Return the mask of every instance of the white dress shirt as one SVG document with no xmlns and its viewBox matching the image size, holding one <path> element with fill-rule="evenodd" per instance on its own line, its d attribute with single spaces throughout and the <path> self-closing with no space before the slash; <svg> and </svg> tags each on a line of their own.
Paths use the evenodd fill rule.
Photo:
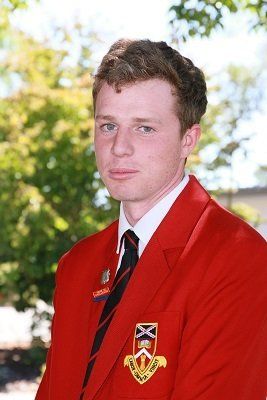
<svg viewBox="0 0 267 400">
<path fill-rule="evenodd" d="M 163 198 L 154 206 L 136 223 L 134 227 L 129 223 L 125 215 L 122 202 L 120 205 L 120 212 L 118 230 L 118 235 L 117 254 L 120 252 L 117 269 L 119 268 L 122 256 L 124 252 L 124 243 L 122 243 L 120 251 L 120 248 L 121 239 L 124 233 L 129 229 L 133 230 L 139 239 L 138 255 L 141 256 L 144 250 L 150 239 L 173 204 L 176 199 L 180 194 L 187 184 L 189 180 L 189 176 L 185 175 L 181 182 L 170 192 Z"/>
</svg>

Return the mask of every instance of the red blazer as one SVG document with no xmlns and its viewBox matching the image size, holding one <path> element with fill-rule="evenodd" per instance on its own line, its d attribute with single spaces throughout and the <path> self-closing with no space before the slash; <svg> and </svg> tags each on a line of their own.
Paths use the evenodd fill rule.
<svg viewBox="0 0 267 400">
<path fill-rule="evenodd" d="M 104 339 L 85 393 L 84 400 L 152 399 L 166 400 L 264 400 L 267 392 L 267 253 L 265 240 L 252 228 L 217 204 L 194 177 L 190 175 L 190 181 L 155 232 L 140 259 Z M 104 302 L 94 302 L 92 294 L 106 286 L 100 283 L 102 272 L 109 267 L 111 271 L 110 285 L 114 277 L 118 258 L 116 254 L 118 220 L 104 230 L 78 242 L 60 261 L 56 276 L 56 288 L 54 300 L 55 312 L 52 327 L 52 343 L 48 353 L 46 370 L 36 396 L 37 400 L 78 400 L 97 324 Z"/>
</svg>

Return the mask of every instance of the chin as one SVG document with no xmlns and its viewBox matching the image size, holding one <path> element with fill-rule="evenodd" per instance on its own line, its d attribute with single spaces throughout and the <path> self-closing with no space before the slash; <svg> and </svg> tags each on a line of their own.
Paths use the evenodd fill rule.
<svg viewBox="0 0 267 400">
<path fill-rule="evenodd" d="M 129 196 L 125 195 L 118 195 L 120 194 L 112 195 L 111 193 L 111 197 L 118 201 L 123 201 L 121 202 L 130 201 L 134 201 L 135 199 Z"/>
<path fill-rule="evenodd" d="M 130 193 L 130 190 L 125 187 L 124 188 L 120 185 L 110 185 L 109 182 L 104 182 L 107 189 L 111 197 L 117 200 L 122 201 L 129 199 L 132 197 L 133 197 L 133 193 Z"/>
<path fill-rule="evenodd" d="M 121 191 L 121 192 L 117 190 L 110 190 L 108 187 L 108 189 L 110 196 L 116 200 L 121 201 L 133 201 L 137 200 L 136 195 L 130 194 L 131 193 L 126 193 Z"/>
</svg>

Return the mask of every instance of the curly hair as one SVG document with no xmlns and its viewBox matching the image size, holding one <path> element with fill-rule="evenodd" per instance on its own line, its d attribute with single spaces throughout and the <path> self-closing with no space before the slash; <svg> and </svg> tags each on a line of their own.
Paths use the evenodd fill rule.
<svg viewBox="0 0 267 400">
<path fill-rule="evenodd" d="M 173 95 L 176 96 L 176 111 L 180 122 L 182 136 L 194 123 L 199 123 L 201 118 L 205 113 L 207 105 L 207 98 L 206 94 L 207 90 L 205 79 L 203 72 L 193 64 L 191 60 L 183 56 L 176 50 L 167 45 L 165 42 L 155 42 L 148 40 L 140 40 L 120 39 L 111 46 L 108 52 L 104 57 L 96 73 L 93 88 L 93 96 L 94 108 L 96 102 L 97 96 L 104 82 L 114 87 L 117 92 L 120 92 L 122 87 L 133 84 L 139 81 L 143 81 L 151 79 L 161 79 L 169 82 L 173 89 Z"/>
</svg>

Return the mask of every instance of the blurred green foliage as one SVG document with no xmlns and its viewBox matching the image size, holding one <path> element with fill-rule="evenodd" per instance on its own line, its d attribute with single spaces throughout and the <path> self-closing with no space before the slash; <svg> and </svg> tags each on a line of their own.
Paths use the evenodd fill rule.
<svg viewBox="0 0 267 400">
<path fill-rule="evenodd" d="M 236 202 L 235 204 L 234 202 L 230 208 L 230 212 L 231 211 L 238 216 L 243 219 L 250 222 L 253 227 L 257 228 L 262 221 L 262 219 L 259 212 L 252 207 L 245 203 L 240 202 Z"/>
<path fill-rule="evenodd" d="M 6 30 L 9 26 L 9 20 L 10 14 L 16 10 L 25 9 L 28 7 L 29 0 L 0 0 L 0 41 L 5 36 Z M 37 2 L 40 0 L 34 0 Z"/>
<path fill-rule="evenodd" d="M 116 217 L 119 206 L 101 194 L 102 185 L 96 170 L 92 139 L 93 115 L 91 96 L 91 78 L 92 66 L 88 65 L 90 34 L 84 34 L 77 25 L 76 38 L 80 35 L 80 55 L 76 61 L 71 54 L 71 39 L 63 50 L 54 48 L 46 42 L 39 42 L 21 32 L 13 30 L 8 32 L 4 50 L 6 54 L 0 73 L 1 88 L 5 94 L 0 101 L 0 234 L 1 238 L 0 257 L 1 268 L 0 279 L 0 291 L 4 300 L 10 300 L 20 310 L 33 306 L 38 298 L 50 303 L 54 286 L 54 274 L 59 257 L 81 238 L 104 227 Z M 63 43 L 67 44 L 65 32 L 61 32 Z"/>
<path fill-rule="evenodd" d="M 219 189 L 223 175 L 229 184 L 229 189 L 236 187 L 237 183 L 234 179 L 235 160 L 239 157 L 245 160 L 250 156 L 250 151 L 249 142 L 254 133 L 253 131 L 247 132 L 245 125 L 253 116 L 255 112 L 260 110 L 263 103 L 264 95 L 263 97 L 264 86 L 261 76 L 262 64 L 252 70 L 244 66 L 230 65 L 221 73 L 219 83 L 217 77 L 208 78 L 208 93 L 209 103 L 206 114 L 202 122 L 202 137 L 198 145 L 189 159 L 190 170 L 197 172 L 204 171 L 202 182 L 206 187 L 211 183 L 215 184 Z"/>
<path fill-rule="evenodd" d="M 172 26 L 173 33 L 177 35 L 184 40 L 194 36 L 203 37 L 209 37 L 214 30 L 224 27 L 225 19 L 226 15 L 242 12 L 247 14 L 249 18 L 248 29 L 252 30 L 267 29 L 267 2 L 263 0 L 256 0 L 252 1 L 248 0 L 229 0 L 225 1 L 215 0 L 211 1 L 207 0 L 179 0 L 174 2 L 170 10 L 173 16 L 170 22 Z"/>
</svg>

